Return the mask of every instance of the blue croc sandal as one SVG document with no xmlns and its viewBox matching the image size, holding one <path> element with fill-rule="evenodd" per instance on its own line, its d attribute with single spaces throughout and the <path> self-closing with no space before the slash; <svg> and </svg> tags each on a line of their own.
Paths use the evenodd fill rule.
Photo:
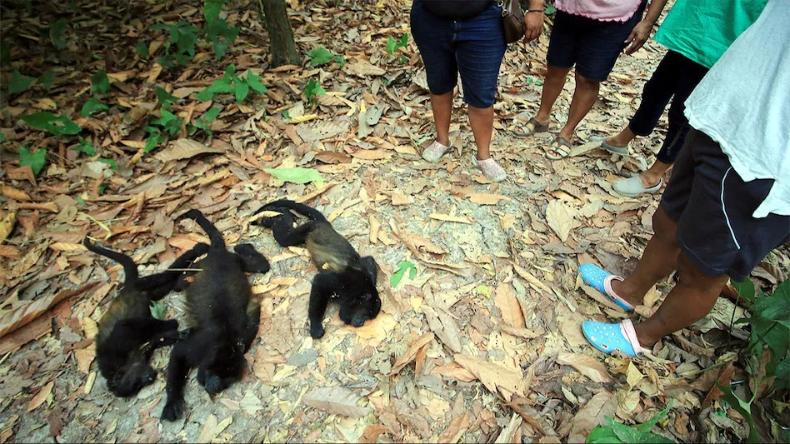
<svg viewBox="0 0 790 444">
<path fill-rule="evenodd" d="M 647 351 L 639 343 L 632 322 L 627 319 L 620 323 L 614 324 L 610 324 L 593 321 L 586 321 L 582 323 L 582 332 L 590 344 L 603 353 L 610 354 L 615 351 L 619 351 L 629 356 L 634 357 L 638 356 Z"/>
<path fill-rule="evenodd" d="M 613 290 L 611 284 L 613 280 L 624 281 L 622 277 L 613 275 L 610 273 L 591 263 L 586 263 L 579 266 L 579 272 L 584 282 L 607 296 L 614 303 L 627 312 L 633 311 L 634 307 L 616 294 Z"/>
</svg>

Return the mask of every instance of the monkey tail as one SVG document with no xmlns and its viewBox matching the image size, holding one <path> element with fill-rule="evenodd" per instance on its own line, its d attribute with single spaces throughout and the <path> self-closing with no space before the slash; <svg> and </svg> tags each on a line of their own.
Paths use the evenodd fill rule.
<svg viewBox="0 0 790 444">
<path fill-rule="evenodd" d="M 83 245 L 89 250 L 93 252 L 106 257 L 120 263 L 123 267 L 125 274 L 125 280 L 124 285 L 126 285 L 137 280 L 139 276 L 137 267 L 132 258 L 125 254 L 100 247 L 92 243 L 87 236 L 83 240 Z"/>
<path fill-rule="evenodd" d="M 215 248 L 226 249 L 226 245 L 221 232 L 197 209 L 190 209 L 184 216 L 197 222 L 200 227 L 208 234 L 211 244 L 211 248 Z"/>
<path fill-rule="evenodd" d="M 284 199 L 275 201 L 265 205 L 254 213 L 256 214 L 263 211 L 278 211 L 278 209 L 286 208 L 294 211 L 308 218 L 313 221 L 322 222 L 328 222 L 324 215 L 319 211 L 307 205 L 290 200 Z"/>
</svg>

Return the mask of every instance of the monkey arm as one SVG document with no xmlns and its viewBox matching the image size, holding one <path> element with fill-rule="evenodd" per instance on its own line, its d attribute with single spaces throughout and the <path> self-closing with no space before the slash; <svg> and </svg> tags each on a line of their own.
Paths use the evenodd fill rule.
<svg viewBox="0 0 790 444">
<path fill-rule="evenodd" d="M 241 259 L 243 265 L 243 269 L 245 272 L 266 274 L 270 269 L 270 265 L 266 258 L 260 253 L 249 243 L 235 245 L 234 250 Z"/>
<path fill-rule="evenodd" d="M 338 281 L 336 273 L 320 273 L 313 279 L 310 297 L 308 314 L 310 322 L 310 330 L 311 336 L 315 339 L 323 337 L 325 331 L 322 325 L 323 318 L 329 301 L 336 289 L 341 287 L 342 283 Z"/>
<path fill-rule="evenodd" d="M 184 389 L 189 370 L 193 366 L 191 362 L 190 355 L 194 354 L 193 346 L 199 345 L 191 338 L 187 340 L 177 343 L 172 349 L 168 367 L 166 388 L 167 400 L 161 416 L 161 420 L 174 421 L 183 415 L 184 407 Z"/>
</svg>

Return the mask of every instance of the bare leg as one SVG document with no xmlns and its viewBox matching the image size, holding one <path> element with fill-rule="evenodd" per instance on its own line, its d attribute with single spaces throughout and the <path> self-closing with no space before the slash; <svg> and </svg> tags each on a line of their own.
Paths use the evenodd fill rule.
<svg viewBox="0 0 790 444">
<path fill-rule="evenodd" d="M 492 137 L 494 112 L 493 107 L 483 108 L 476 108 L 468 105 L 468 114 L 470 123 L 477 147 L 477 159 L 482 160 L 490 158 L 490 145 Z M 440 143 L 445 143 L 440 140 Z M 438 133 L 438 124 L 437 131 Z"/>
<path fill-rule="evenodd" d="M 572 141 L 575 130 L 578 125 L 587 114 L 597 100 L 600 83 L 589 80 L 582 76 L 577 71 L 576 76 L 576 86 L 569 113 L 568 119 L 565 125 L 560 131 L 557 136 L 569 141 Z"/>
<path fill-rule="evenodd" d="M 693 264 L 684 254 L 680 254 L 677 262 L 680 275 L 680 280 L 671 291 L 653 316 L 641 323 L 634 326 L 640 343 L 643 347 L 651 347 L 663 337 L 684 328 L 701 319 L 710 312 L 728 279 L 727 275 L 711 277 L 706 275 Z"/>
<path fill-rule="evenodd" d="M 631 130 L 630 126 L 626 126 L 621 132 L 614 136 L 607 139 L 606 142 L 611 145 L 618 147 L 624 147 L 638 136 Z"/>
<path fill-rule="evenodd" d="M 431 94 L 431 99 L 432 111 L 436 128 L 438 142 L 445 146 L 449 146 L 449 131 L 452 109 L 453 96 L 454 90 L 451 90 L 450 92 L 440 95 Z M 489 137 L 489 144 L 490 142 L 490 135 Z"/>
<path fill-rule="evenodd" d="M 547 72 L 542 91 L 540 108 L 535 118 L 539 123 L 544 124 L 550 123 L 551 117 L 551 111 L 555 102 L 563 88 L 568 74 L 570 70 L 569 68 L 559 68 L 548 66 Z"/>
<path fill-rule="evenodd" d="M 634 306 L 642 303 L 643 298 L 647 291 L 661 279 L 669 275 L 677 267 L 680 250 L 676 239 L 677 223 L 670 218 L 660 205 L 653 217 L 653 225 L 655 233 L 648 243 L 642 257 L 639 261 L 634 272 L 623 281 L 612 281 L 612 288 L 616 294 Z"/>
</svg>

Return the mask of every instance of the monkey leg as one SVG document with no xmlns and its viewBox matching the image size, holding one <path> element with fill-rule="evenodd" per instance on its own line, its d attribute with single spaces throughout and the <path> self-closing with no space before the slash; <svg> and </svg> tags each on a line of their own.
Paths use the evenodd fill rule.
<svg viewBox="0 0 790 444">
<path fill-rule="evenodd" d="M 251 299 L 247 309 L 247 322 L 245 330 L 242 333 L 242 339 L 244 347 L 244 352 L 249 350 L 258 332 L 260 325 L 260 301 L 254 297 Z"/>
<path fill-rule="evenodd" d="M 322 323 L 325 312 L 329 301 L 336 289 L 340 289 L 343 284 L 337 281 L 337 275 L 334 273 L 320 273 L 313 279 L 310 297 L 308 314 L 310 323 L 310 333 L 312 338 L 317 339 L 323 337 L 325 333 Z"/>
<path fill-rule="evenodd" d="M 272 229 L 273 236 L 280 246 L 285 247 L 298 245 L 304 243 L 313 226 L 313 222 L 309 222 L 298 227 L 294 228 L 295 219 L 288 209 L 279 209 L 272 209 L 282 211 L 280 216 L 260 218 L 259 225 Z"/>
<path fill-rule="evenodd" d="M 129 318 L 117 322 L 112 332 L 112 336 L 109 342 L 116 348 L 132 349 L 136 348 L 141 344 L 148 342 L 153 337 L 171 331 L 177 332 L 178 325 L 178 321 L 173 319 L 164 321 L 151 318 Z"/>
<path fill-rule="evenodd" d="M 234 250 L 239 257 L 242 259 L 243 269 L 246 272 L 266 274 L 270 269 L 270 265 L 266 258 L 260 253 L 249 243 L 235 245 Z"/>
<path fill-rule="evenodd" d="M 193 248 L 184 253 L 175 260 L 167 270 L 159 273 L 141 278 L 135 283 L 135 287 L 146 292 L 150 300 L 156 301 L 160 300 L 181 283 L 184 272 L 182 270 L 190 268 L 198 257 L 208 252 L 209 246 L 204 243 L 197 243 Z M 193 271 L 192 274 L 196 273 L 198 271 Z"/>
</svg>

